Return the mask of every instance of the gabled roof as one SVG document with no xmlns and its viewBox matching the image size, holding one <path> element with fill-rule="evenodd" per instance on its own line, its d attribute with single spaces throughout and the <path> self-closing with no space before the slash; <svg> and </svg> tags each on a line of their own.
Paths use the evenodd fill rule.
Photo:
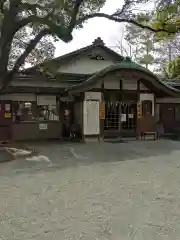
<svg viewBox="0 0 180 240">
<path fill-rule="evenodd" d="M 106 46 L 104 44 L 100 43 L 98 45 L 98 43 L 96 44 L 92 44 L 87 46 L 74 51 L 67 54 L 66 54 L 54 59 L 55 60 L 61 61 L 62 60 L 66 59 L 70 57 L 75 57 L 75 56 L 87 51 L 92 50 L 97 47 L 99 47 L 106 51 L 107 52 L 115 56 L 116 59 L 117 57 L 117 61 L 121 61 L 125 58 L 119 54 Z"/>
<path fill-rule="evenodd" d="M 58 64 L 64 61 L 64 60 L 68 60 L 75 57 L 84 52 L 86 52 L 92 50 L 96 48 L 100 48 L 102 49 L 108 53 L 114 56 L 117 62 L 121 61 L 125 58 L 119 54 L 106 46 L 100 38 L 97 38 L 92 44 L 82 48 L 78 49 L 74 51 L 58 57 L 50 60 L 45 61 L 42 63 L 34 66 L 30 68 L 25 69 L 23 72 L 29 72 L 33 70 L 39 69 L 42 66 L 51 63 L 56 65 L 57 62 Z"/>
<path fill-rule="evenodd" d="M 163 91 L 171 95 L 175 95 L 180 97 L 180 90 L 174 88 L 170 86 L 166 83 L 162 81 L 154 74 L 151 71 L 144 67 L 134 62 L 133 62 L 128 58 L 126 58 L 125 61 L 123 61 L 119 63 L 117 63 L 105 68 L 92 76 L 85 81 L 81 83 L 75 85 L 71 87 L 66 90 L 68 92 L 75 92 L 81 90 L 79 89 L 84 89 L 88 90 L 92 88 L 92 87 L 100 78 L 104 76 L 108 73 L 113 72 L 118 70 L 127 69 L 136 70 L 140 72 L 144 73 L 152 77 L 151 85 L 152 84 L 159 87 Z"/>
</svg>

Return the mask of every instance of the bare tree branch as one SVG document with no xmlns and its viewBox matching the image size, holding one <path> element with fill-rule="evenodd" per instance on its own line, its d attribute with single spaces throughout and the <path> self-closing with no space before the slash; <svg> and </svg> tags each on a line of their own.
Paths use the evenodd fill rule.
<svg viewBox="0 0 180 240">
<path fill-rule="evenodd" d="M 145 25 L 142 24 L 132 19 L 122 18 L 116 17 L 112 15 L 114 14 L 110 15 L 103 13 L 92 13 L 94 14 L 90 14 L 83 17 L 78 20 L 76 24 L 78 24 L 83 23 L 83 22 L 88 20 L 91 19 L 98 17 L 99 18 L 105 18 L 115 22 L 124 23 L 128 23 L 133 24 L 143 29 L 147 29 L 153 32 L 167 32 L 167 30 L 165 29 L 155 29 L 149 26 Z"/>
</svg>

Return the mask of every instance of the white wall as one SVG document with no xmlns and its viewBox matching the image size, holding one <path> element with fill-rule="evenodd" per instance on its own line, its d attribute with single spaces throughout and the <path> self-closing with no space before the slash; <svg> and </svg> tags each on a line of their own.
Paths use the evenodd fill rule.
<svg viewBox="0 0 180 240">
<path fill-rule="evenodd" d="M 104 78 L 104 88 L 107 89 L 119 89 L 120 87 L 120 78 L 116 76 L 110 75 L 105 77 Z"/>
<path fill-rule="evenodd" d="M 113 64 L 113 61 L 111 60 L 96 60 L 90 59 L 87 57 L 83 57 L 80 59 L 75 59 L 61 66 L 60 67 L 58 71 L 59 72 L 69 73 L 86 74 L 92 74 L 105 68 Z"/>
<path fill-rule="evenodd" d="M 16 79 L 16 80 L 11 82 L 10 85 L 11 86 L 20 86 L 29 87 L 27 86 L 32 87 L 50 87 L 52 88 L 63 87 L 61 88 L 65 87 L 65 88 L 72 85 L 73 84 L 63 83 L 61 81 L 51 80 L 44 80 L 40 79 L 42 80 L 30 79 Z"/>
<path fill-rule="evenodd" d="M 148 100 L 152 101 L 152 115 L 153 117 L 155 113 L 154 104 L 154 94 L 148 93 L 140 93 L 140 101 L 143 101 Z"/>
<path fill-rule="evenodd" d="M 4 100 L 19 101 L 37 101 L 37 105 L 56 105 L 56 96 L 52 95 L 39 95 L 39 96 L 34 94 L 30 94 L 20 93 L 18 94 L 10 94 L 0 95 L 0 100 Z"/>
<path fill-rule="evenodd" d="M 5 100 L 20 101 L 36 101 L 36 95 L 34 94 L 30 94 L 26 93 L 28 94 L 22 93 L 17 94 L 13 93 L 15 94 L 10 94 L 0 95 L 0 100 Z"/>
<path fill-rule="evenodd" d="M 124 79 L 123 82 L 123 88 L 126 90 L 137 90 L 137 83 L 138 79 L 134 78 L 135 79 Z M 142 83 L 140 83 L 140 90 L 148 90 L 148 88 Z"/>
<path fill-rule="evenodd" d="M 137 90 L 137 80 L 135 79 L 124 79 L 122 84 L 123 86 L 122 85 L 123 89 L 128 90 Z"/>
<path fill-rule="evenodd" d="M 154 94 L 152 93 L 140 93 L 140 101 L 149 100 L 154 102 Z"/>
<path fill-rule="evenodd" d="M 37 105 L 56 105 L 56 96 L 46 95 L 48 96 L 42 95 L 38 96 L 37 97 Z"/>
<path fill-rule="evenodd" d="M 119 89 L 120 87 L 120 81 L 121 77 L 114 74 L 109 74 L 105 76 L 100 79 L 91 87 L 94 88 L 101 88 L 101 83 L 104 82 L 104 88 L 107 89 Z M 137 89 L 137 79 L 123 79 L 122 84 L 123 89 L 126 90 L 132 90 L 136 91 Z M 140 83 L 140 90 L 148 90 L 148 88 L 142 83 Z"/>
<path fill-rule="evenodd" d="M 94 100 L 101 101 L 101 92 L 85 92 L 85 100 Z"/>
<path fill-rule="evenodd" d="M 180 98 L 157 98 L 156 101 L 156 103 L 180 103 Z"/>
</svg>

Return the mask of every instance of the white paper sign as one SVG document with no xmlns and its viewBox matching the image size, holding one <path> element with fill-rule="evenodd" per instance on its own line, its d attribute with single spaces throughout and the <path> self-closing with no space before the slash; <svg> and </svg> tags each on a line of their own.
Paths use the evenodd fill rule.
<svg viewBox="0 0 180 240">
<path fill-rule="evenodd" d="M 5 111 L 8 111 L 9 112 L 11 108 L 10 105 L 11 104 L 5 104 Z"/>
<path fill-rule="evenodd" d="M 39 125 L 39 129 L 42 130 L 47 130 L 48 128 L 47 124 L 43 123 L 40 123 Z"/>
<path fill-rule="evenodd" d="M 121 122 L 126 122 L 126 114 L 121 114 Z"/>
</svg>

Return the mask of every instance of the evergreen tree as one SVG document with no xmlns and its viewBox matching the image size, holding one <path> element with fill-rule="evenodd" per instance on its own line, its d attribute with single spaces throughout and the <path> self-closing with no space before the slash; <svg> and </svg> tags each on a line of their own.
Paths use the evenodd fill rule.
<svg viewBox="0 0 180 240">
<path fill-rule="evenodd" d="M 132 50 L 136 52 L 135 60 L 139 63 L 143 65 L 147 68 L 154 63 L 154 58 L 153 54 L 155 50 L 154 38 L 154 34 L 151 32 L 147 30 L 138 28 L 137 26 L 133 25 L 127 25 L 126 27 L 125 40 L 132 46 Z M 141 20 L 143 16 L 141 13 Z"/>
</svg>

